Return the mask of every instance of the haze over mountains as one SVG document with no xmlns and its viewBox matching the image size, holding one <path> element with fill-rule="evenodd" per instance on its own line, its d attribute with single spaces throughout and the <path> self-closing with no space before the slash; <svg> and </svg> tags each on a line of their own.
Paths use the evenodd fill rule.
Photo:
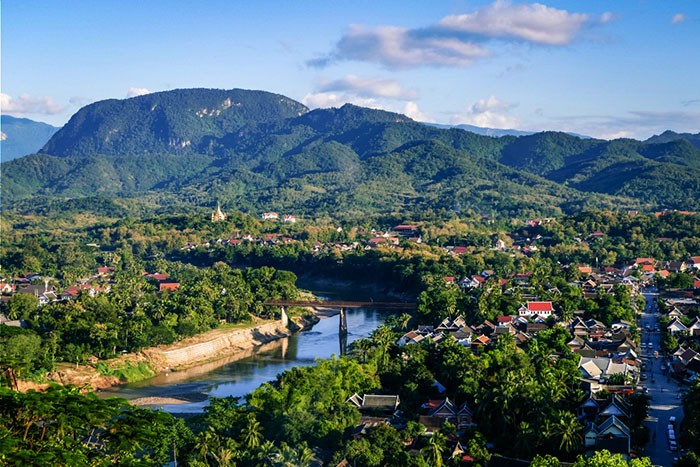
<svg viewBox="0 0 700 467">
<path fill-rule="evenodd" d="M 12 159 L 36 152 L 45 145 L 50 138 L 59 128 L 43 123 L 24 118 L 19 118 L 8 115 L 2 115 L 0 125 L 2 130 L 0 146 L 1 149 L 2 161 L 8 161 Z"/>
<path fill-rule="evenodd" d="M 160 201 L 210 205 L 220 199 L 224 207 L 256 211 L 278 209 L 301 213 L 340 212 L 389 212 L 431 209 L 465 210 L 513 215 L 557 213 L 585 208 L 700 209 L 700 150 L 697 145 L 699 135 L 677 135 L 666 132 L 645 142 L 629 139 L 609 141 L 579 138 L 565 133 L 545 132 L 521 136 L 490 137 L 459 129 L 445 129 L 416 122 L 400 114 L 348 105 L 339 108 L 310 110 L 302 104 L 284 96 L 261 91 L 197 89 L 184 89 L 150 94 L 129 99 L 100 101 L 82 108 L 38 153 L 3 164 L 2 187 L 5 203 L 36 197 L 79 197 L 99 194 L 118 197 L 137 197 L 146 194 Z"/>
</svg>

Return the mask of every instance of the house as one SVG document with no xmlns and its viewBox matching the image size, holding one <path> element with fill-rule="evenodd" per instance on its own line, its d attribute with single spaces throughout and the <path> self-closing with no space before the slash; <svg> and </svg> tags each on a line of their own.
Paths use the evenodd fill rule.
<svg viewBox="0 0 700 467">
<path fill-rule="evenodd" d="M 365 412 L 365 411 L 389 413 L 395 413 L 400 403 L 399 395 L 377 395 L 365 394 L 364 396 L 360 396 L 356 393 L 345 401 L 357 407 L 361 411 Z"/>
<path fill-rule="evenodd" d="M 277 213 L 273 212 L 269 212 L 267 213 L 263 213 L 261 217 L 262 217 L 263 220 L 275 220 L 279 217 Z"/>
<path fill-rule="evenodd" d="M 296 219 L 294 215 L 284 215 L 283 218 L 283 222 L 294 223 L 296 223 Z"/>
<path fill-rule="evenodd" d="M 671 334 L 676 334 L 682 332 L 687 332 L 688 330 L 686 326 L 677 318 L 673 318 L 669 323 L 667 326 L 667 331 Z"/>
<path fill-rule="evenodd" d="M 179 288 L 180 284 L 175 282 L 163 282 L 159 283 L 159 291 L 161 292 L 165 290 L 171 291 L 175 291 Z"/>
<path fill-rule="evenodd" d="M 645 265 L 650 265 L 654 266 L 655 262 L 654 258 L 645 258 L 641 257 L 636 259 L 635 264 L 636 266 Z"/>
<path fill-rule="evenodd" d="M 630 420 L 630 408 L 622 399 L 619 395 L 613 394 L 606 401 L 601 404 L 601 409 L 598 415 L 601 417 L 607 417 L 614 416 L 622 420 Z"/>
<path fill-rule="evenodd" d="M 100 276 L 105 276 L 114 273 L 115 269 L 114 267 L 101 267 L 97 268 L 97 274 Z"/>
<path fill-rule="evenodd" d="M 1 283 L 0 284 L 0 293 L 7 294 L 14 292 L 16 288 L 15 286 L 9 283 L 5 283 L 3 282 Z"/>
<path fill-rule="evenodd" d="M 528 302 L 521 306 L 518 311 L 519 316 L 536 316 L 534 315 L 545 317 L 545 318 L 551 316 L 554 310 L 551 302 Z"/>
<path fill-rule="evenodd" d="M 497 317 L 497 325 L 500 326 L 505 326 L 505 325 L 513 322 L 513 316 L 501 316 Z"/>
<path fill-rule="evenodd" d="M 431 400 L 422 406 L 423 410 L 427 410 L 427 419 L 430 423 L 435 424 L 434 418 L 440 419 L 440 427 L 446 420 L 455 425 L 458 431 L 462 431 L 468 427 L 473 425 L 472 413 L 466 403 L 458 407 L 448 398 L 440 400 Z"/>
<path fill-rule="evenodd" d="M 4 313 L 0 313 L 0 325 L 3 325 L 13 327 L 20 327 L 24 328 L 27 327 L 25 322 L 22 320 L 10 320 Z"/>
<path fill-rule="evenodd" d="M 39 284 L 33 285 L 27 285 L 17 291 L 17 293 L 22 294 L 31 294 L 35 296 L 39 301 L 39 305 L 44 305 L 50 302 L 58 300 L 58 297 L 55 292 L 53 287 L 46 284 L 43 285 Z"/>
<path fill-rule="evenodd" d="M 696 269 L 700 269 L 700 256 L 694 256 L 696 257 L 691 257 L 689 261 L 688 260 L 688 265 Z"/>
<path fill-rule="evenodd" d="M 630 450 L 630 429 L 620 419 L 613 415 L 607 419 L 597 427 L 598 433 L 596 441 L 596 450 L 606 449 L 612 453 L 629 454 Z"/>
<path fill-rule="evenodd" d="M 632 326 L 632 323 L 628 321 L 624 320 L 615 320 L 611 325 L 612 330 L 614 331 L 618 331 L 621 329 L 630 330 Z"/>
<path fill-rule="evenodd" d="M 395 226 L 392 230 L 399 235 L 405 238 L 414 237 L 416 234 L 419 227 L 418 225 L 408 224 L 403 224 Z"/>
<path fill-rule="evenodd" d="M 687 327 L 687 330 L 691 336 L 693 336 L 700 335 L 700 318 L 697 317 L 692 320 Z"/>
</svg>

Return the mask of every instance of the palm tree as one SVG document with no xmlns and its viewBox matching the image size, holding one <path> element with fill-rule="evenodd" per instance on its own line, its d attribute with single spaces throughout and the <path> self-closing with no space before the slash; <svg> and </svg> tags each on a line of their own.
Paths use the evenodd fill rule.
<svg viewBox="0 0 700 467">
<path fill-rule="evenodd" d="M 213 454 L 213 458 L 217 461 L 219 467 L 229 467 L 235 465 L 233 461 L 233 453 L 231 450 L 221 447 L 217 453 Z"/>
<path fill-rule="evenodd" d="M 250 450 L 254 450 L 259 447 L 261 442 L 262 436 L 260 432 L 260 423 L 256 420 L 254 415 L 252 413 L 248 415 L 248 422 L 246 426 L 243 431 L 242 442 L 245 447 Z"/>
<path fill-rule="evenodd" d="M 581 425 L 578 419 L 572 412 L 564 411 L 559 411 L 560 420 L 556 428 L 557 434 L 561 437 L 560 448 L 563 451 L 568 454 L 578 449 L 582 442 Z"/>
<path fill-rule="evenodd" d="M 523 421 L 519 424 L 514 449 L 516 450 L 518 457 L 530 458 L 532 454 L 534 429 L 533 429 L 528 422 Z"/>
<path fill-rule="evenodd" d="M 442 455 L 445 449 L 446 443 L 445 437 L 441 433 L 437 432 L 430 437 L 428 444 L 420 452 L 426 456 L 430 465 L 434 467 L 443 467 L 443 459 Z"/>
</svg>

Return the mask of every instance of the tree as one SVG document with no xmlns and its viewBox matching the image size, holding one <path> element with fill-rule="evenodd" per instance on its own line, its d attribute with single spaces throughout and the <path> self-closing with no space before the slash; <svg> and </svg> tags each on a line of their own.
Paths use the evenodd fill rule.
<svg viewBox="0 0 700 467">
<path fill-rule="evenodd" d="M 33 294 L 27 293 L 17 293 L 11 297 L 7 305 L 7 316 L 11 319 L 26 319 L 37 310 L 40 301 Z"/>
<path fill-rule="evenodd" d="M 446 448 L 446 438 L 439 432 L 435 432 L 430 438 L 427 445 L 421 449 L 421 453 L 425 456 L 430 465 L 434 467 L 443 467 L 443 453 Z"/>
<path fill-rule="evenodd" d="M 251 413 L 248 417 L 247 423 L 242 433 L 242 443 L 246 448 L 250 450 L 254 450 L 259 447 L 262 437 L 260 430 L 260 423 L 256 420 L 255 415 Z"/>
<path fill-rule="evenodd" d="M 583 440 L 581 433 L 581 425 L 574 413 L 566 411 L 559 411 L 559 422 L 556 428 L 556 431 L 560 438 L 559 448 L 564 452 L 568 454 L 578 450 Z"/>
</svg>

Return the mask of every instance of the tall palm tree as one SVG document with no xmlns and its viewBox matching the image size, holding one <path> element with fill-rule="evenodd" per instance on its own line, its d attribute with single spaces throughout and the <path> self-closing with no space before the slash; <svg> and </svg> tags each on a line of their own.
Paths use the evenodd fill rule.
<svg viewBox="0 0 700 467">
<path fill-rule="evenodd" d="M 261 443 L 262 435 L 260 431 L 260 424 L 255 418 L 254 414 L 248 414 L 248 422 L 246 426 L 243 430 L 242 442 L 245 447 L 250 450 L 254 450 L 259 447 Z"/>
<path fill-rule="evenodd" d="M 427 447 L 426 445 L 421 451 L 421 453 L 426 456 L 430 465 L 434 467 L 443 467 L 443 453 L 446 447 L 446 439 L 441 433 L 437 432 L 430 437 Z"/>
<path fill-rule="evenodd" d="M 571 412 L 561 410 L 559 414 L 560 419 L 557 427 L 557 433 L 561 439 L 560 446 L 561 450 L 568 454 L 577 450 L 581 444 L 583 440 L 581 433 L 582 426 L 576 416 Z"/>
</svg>

